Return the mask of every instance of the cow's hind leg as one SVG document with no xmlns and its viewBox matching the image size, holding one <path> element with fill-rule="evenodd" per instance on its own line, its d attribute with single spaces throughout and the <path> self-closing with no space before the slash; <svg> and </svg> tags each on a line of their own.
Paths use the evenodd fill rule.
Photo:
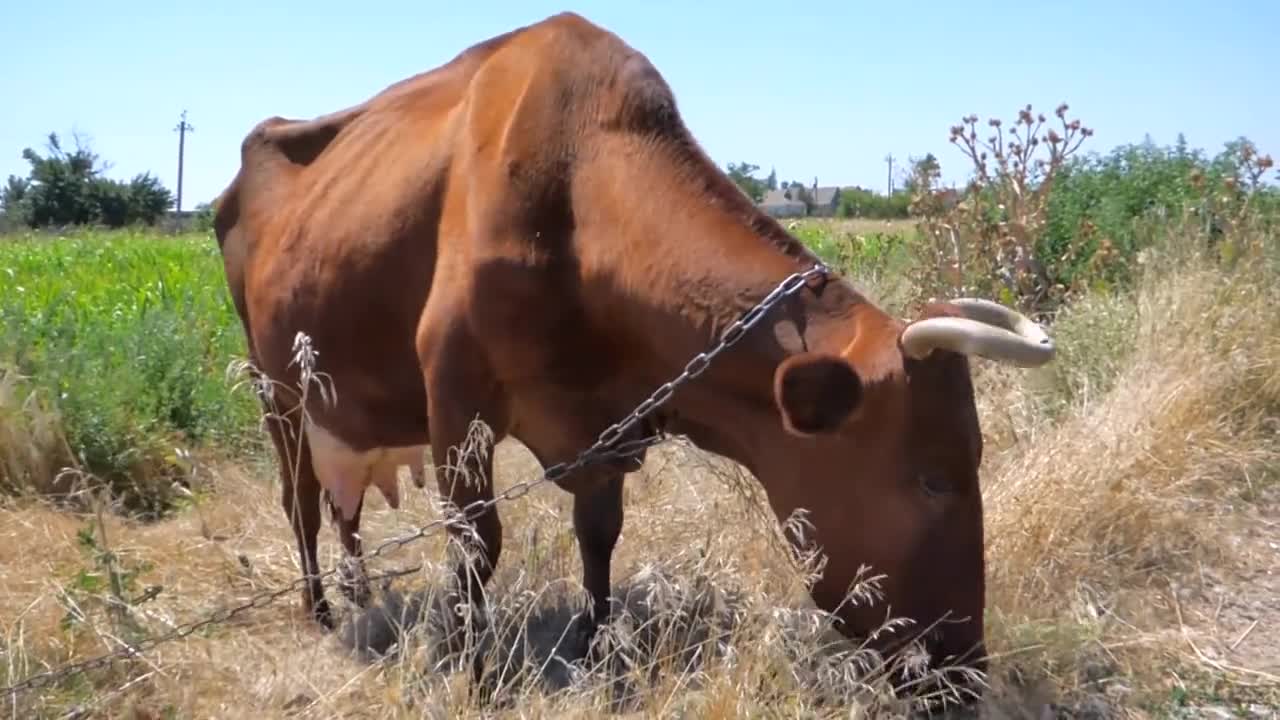
<svg viewBox="0 0 1280 720">
<path fill-rule="evenodd" d="M 448 341 L 431 345 L 438 350 L 425 365 L 432 456 L 440 495 L 457 511 L 493 500 L 493 450 L 498 438 L 496 434 L 503 426 L 492 377 L 476 358 L 481 356 L 472 343 L 459 338 L 460 332 Z M 472 608 L 483 608 L 484 590 L 494 571 L 502 551 L 502 527 L 497 508 L 490 507 L 467 522 L 460 519 L 448 525 L 448 532 L 462 556 L 455 564 L 454 588 Z"/>
<path fill-rule="evenodd" d="M 337 527 L 341 543 L 344 549 L 344 556 L 339 575 L 339 587 L 348 600 L 360 607 L 366 607 L 371 597 L 371 591 L 364 564 L 362 542 L 359 535 L 360 521 L 364 498 L 363 492 L 360 496 L 351 519 L 345 519 L 335 505 L 330 505 L 333 521 Z"/>
<path fill-rule="evenodd" d="M 498 511 L 494 505 L 465 523 L 461 518 L 447 526 L 449 534 L 461 554 L 455 565 L 455 589 L 471 606 L 483 606 L 484 591 L 495 570 L 502 551 L 502 527 Z M 440 439 L 441 456 L 450 458 L 440 466 L 437 476 L 438 490 L 452 507 L 451 511 L 459 513 L 476 504 L 491 502 L 494 496 L 492 480 L 492 446 L 463 448 L 468 444 L 463 438 L 451 446 L 444 446 L 447 441 Z"/>
<path fill-rule="evenodd" d="M 304 608 L 314 619 L 327 629 L 334 628 L 334 619 L 319 577 L 320 572 L 317 554 L 317 540 L 322 518 L 321 488 L 315 473 L 308 443 L 300 441 L 301 435 L 289 417 L 269 417 L 267 423 L 270 435 L 276 450 L 280 468 L 283 509 L 292 526 L 303 572 L 310 579 L 305 583 L 302 593 Z"/>
</svg>

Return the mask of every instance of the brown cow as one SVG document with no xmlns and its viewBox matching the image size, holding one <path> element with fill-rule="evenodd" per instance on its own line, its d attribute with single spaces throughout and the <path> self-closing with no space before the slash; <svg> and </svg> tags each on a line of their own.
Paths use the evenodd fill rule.
<svg viewBox="0 0 1280 720">
<path fill-rule="evenodd" d="M 284 501 L 307 572 L 314 573 L 322 489 L 328 495 L 346 552 L 359 557 L 357 531 L 365 488 L 374 483 L 397 506 L 396 466 L 420 464 L 427 445 L 438 461 L 463 441 L 476 416 L 493 428 L 493 441 L 516 437 L 545 465 L 571 460 L 787 276 L 811 267 L 818 258 L 758 208 L 710 161 L 684 124 L 669 86 L 643 54 L 578 15 L 561 14 L 477 44 L 436 69 L 394 84 L 363 104 L 309 121 L 272 118 L 254 127 L 242 144 L 240 170 L 218 203 L 216 230 L 229 285 L 256 368 L 285 387 L 298 383 L 290 345 L 299 331 L 310 335 L 338 399 L 328 405 L 313 391 L 306 443 L 271 424 L 271 436 L 283 462 Z M 984 594 L 982 503 L 978 475 L 982 444 L 968 364 L 971 353 L 1028 366 L 1047 362 L 1054 349 L 1037 325 L 980 303 L 937 303 L 908 325 L 881 310 L 841 277 L 828 276 L 793 294 L 656 412 L 650 424 L 745 465 L 761 482 L 779 519 L 802 507 L 829 562 L 811 592 L 818 606 L 837 612 L 846 633 L 863 634 L 883 621 L 883 608 L 839 607 L 862 564 L 888 576 L 881 588 L 893 614 L 927 625 L 950 613 L 932 637 L 934 657 L 982 655 Z M 595 623 L 607 618 L 611 555 L 623 521 L 621 483 L 636 462 L 588 466 L 557 483 L 574 496 L 573 520 Z M 503 546 L 497 508 L 475 522 L 483 546 L 480 585 L 488 580 Z M 442 463 L 435 468 L 439 488 L 460 506 L 493 495 L 491 484 L 466 486 Z M 305 607 L 323 624 L 333 623 L 321 585 L 315 581 L 304 593 Z M 488 479 L 492 455 L 485 452 L 468 470 Z"/>
</svg>

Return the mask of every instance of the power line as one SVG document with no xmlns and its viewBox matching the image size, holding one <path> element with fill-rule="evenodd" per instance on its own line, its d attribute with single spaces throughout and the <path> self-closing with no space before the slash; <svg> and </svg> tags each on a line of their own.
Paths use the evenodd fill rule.
<svg viewBox="0 0 1280 720">
<path fill-rule="evenodd" d="M 187 132 L 194 132 L 195 128 L 191 124 L 187 122 L 187 111 L 183 110 L 179 124 L 174 129 L 179 135 L 178 160 L 178 170 L 176 204 L 176 212 L 181 212 L 182 206 L 184 162 L 185 144 L 185 136 Z"/>
</svg>

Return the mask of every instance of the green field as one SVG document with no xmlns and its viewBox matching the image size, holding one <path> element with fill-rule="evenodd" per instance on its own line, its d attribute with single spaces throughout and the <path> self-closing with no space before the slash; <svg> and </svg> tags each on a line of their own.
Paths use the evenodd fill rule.
<svg viewBox="0 0 1280 720">
<path fill-rule="evenodd" d="M 1085 247 L 1053 270 L 1070 290 L 1047 310 L 1061 353 L 1052 365 L 1032 372 L 975 363 L 987 452 L 983 467 L 987 509 L 993 712 L 1034 718 L 1048 701 L 1083 710 L 1103 706 L 1156 717 L 1207 705 L 1243 713 L 1280 704 L 1280 637 L 1274 574 L 1280 446 L 1280 246 L 1273 195 L 1258 194 L 1210 224 L 1176 155 L 1118 174 L 1105 163 L 1071 178 L 1049 203 L 1037 248 Z M 62 236 L 35 234 L 0 238 L 0 628 L 0 684 L 110 647 L 103 634 L 156 632 L 295 577 L 294 551 L 259 428 L 256 400 L 226 372 L 244 349 L 211 234 L 86 230 Z M 680 592 L 702 582 L 741 595 L 749 632 L 732 640 L 735 662 L 704 667 L 695 680 L 670 666 L 645 701 L 649 712 L 710 716 L 828 714 L 821 702 L 861 703 L 881 691 L 807 634 L 795 576 L 760 513 L 764 501 L 736 471 L 688 447 L 662 448 L 628 488 L 627 530 L 614 567 L 619 582 L 653 562 L 674 578 L 656 613 L 676 616 Z M 226 705 L 261 715 L 420 717 L 423 705 L 469 714 L 464 678 L 425 673 L 411 656 L 375 673 L 321 642 L 289 594 L 274 605 L 176 644 L 148 664 L 121 665 L 35 693 L 17 707 L 49 715 L 91 703 L 110 716 L 214 716 Z M 918 221 L 801 220 L 792 231 L 881 301 L 899 310 L 939 290 L 930 223 Z M 538 491 L 504 511 L 507 554 L 495 583 L 505 598 L 527 590 L 574 596 L 578 562 L 563 494 Z M 368 544 L 438 516 L 426 498 L 414 490 L 398 512 L 370 493 L 364 524 Z M 591 685 L 554 698 L 527 687 L 526 712 L 593 718 L 604 708 L 604 686 Z M 408 585 L 438 580 L 445 547 L 434 537 L 391 562 L 428 561 L 428 571 Z M 498 486 L 530 477 L 533 461 L 519 447 L 501 448 Z M 93 515 L 92 499 L 66 496 L 75 477 L 111 491 L 118 512 Z M 965 288 L 991 288 L 981 272 L 957 271 Z M 322 531 L 324 567 L 334 563 L 334 533 Z M 978 235 L 964 238 L 976 258 L 986 246 Z"/>
<path fill-rule="evenodd" d="M 172 237 L 137 231 L 86 231 L 60 237 L 31 236 L 0 243 L 0 271 L 7 288 L 0 300 L 0 361 L 10 403 L 32 399 L 38 409 L 25 421 L 34 425 L 47 422 L 42 413 L 55 414 L 62 439 L 45 434 L 55 452 L 64 440 L 74 456 L 63 458 L 109 482 L 129 508 L 150 513 L 161 512 L 172 496 L 165 488 L 183 473 L 175 449 L 217 447 L 235 452 L 256 439 L 254 400 L 248 392 L 232 393 L 226 377 L 227 364 L 244 353 L 244 339 L 229 299 L 216 244 L 207 233 Z M 49 483 L 46 471 L 31 474 L 13 462 L 0 472 L 0 483 L 11 488 Z M 6 406 L 6 422 L 24 422 Z M 17 438 L 23 431 L 10 429 L 0 436 Z"/>
</svg>

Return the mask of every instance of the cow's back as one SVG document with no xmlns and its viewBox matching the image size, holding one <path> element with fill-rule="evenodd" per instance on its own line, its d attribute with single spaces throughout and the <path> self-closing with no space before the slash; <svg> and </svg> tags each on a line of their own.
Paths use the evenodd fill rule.
<svg viewBox="0 0 1280 720">
<path fill-rule="evenodd" d="M 422 443 L 426 428 L 425 392 L 414 346 L 414 333 L 434 279 L 439 228 L 466 95 L 476 69 L 515 34 L 511 32 L 471 47 L 445 65 L 390 86 L 363 104 L 305 122 L 274 117 L 259 123 L 242 142 L 240 171 L 219 200 L 214 231 L 223 254 L 230 292 L 247 333 L 251 359 L 272 378 L 296 383 L 297 367 L 290 367 L 296 332 L 307 333 L 319 354 L 319 366 L 336 384 L 341 409 L 311 408 L 317 419 L 355 448 Z"/>
<path fill-rule="evenodd" d="M 419 342 L 426 324 L 465 313 L 482 340 L 502 382 L 536 377 L 594 384 L 628 353 L 622 334 L 612 329 L 607 353 L 594 339 L 607 305 L 583 295 L 581 267 L 615 262 L 618 248 L 584 245 L 575 232 L 571 179 L 595 132 L 652 130 L 651 121 L 679 124 L 669 90 L 645 59 L 611 34 L 568 12 L 474 45 L 443 66 L 390 86 L 362 104 L 308 122 L 270 118 L 250 132 L 243 143 L 241 169 L 219 204 L 216 225 L 233 297 L 247 331 L 252 359 L 277 382 L 297 383 L 292 348 L 296 333 L 307 333 L 319 354 L 319 368 L 336 387 L 338 407 L 309 406 L 313 419 L 354 449 L 418 445 L 427 439 L 427 402 Z M 423 312 L 445 295 L 455 297 L 445 313 Z"/>
</svg>

